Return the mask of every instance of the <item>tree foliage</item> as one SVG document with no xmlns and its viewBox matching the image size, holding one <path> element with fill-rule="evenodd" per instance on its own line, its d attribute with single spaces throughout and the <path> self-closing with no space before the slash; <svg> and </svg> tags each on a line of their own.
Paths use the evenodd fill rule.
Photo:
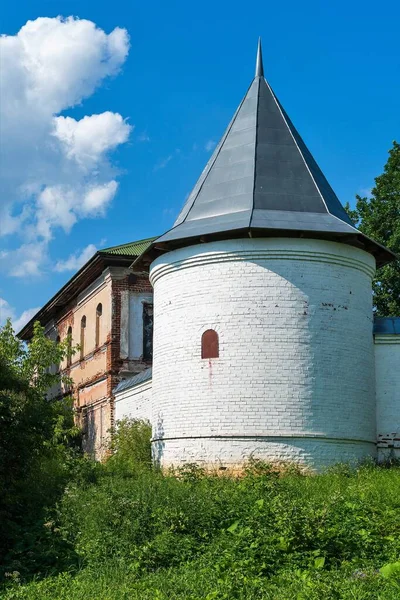
<svg viewBox="0 0 400 600">
<path fill-rule="evenodd" d="M 62 488 L 68 468 L 68 459 L 72 444 L 77 437 L 77 430 L 74 426 L 71 399 L 67 398 L 52 400 L 45 395 L 48 389 L 55 386 L 61 387 L 61 377 L 56 367 L 68 351 L 68 341 L 57 344 L 46 337 L 39 323 L 35 323 L 32 341 L 27 346 L 15 336 L 10 322 L 0 329 L 0 521 L 1 525 L 0 544 L 0 562 L 15 562 L 16 556 L 32 543 L 32 531 L 37 523 L 40 529 L 45 509 L 54 501 Z"/>
<path fill-rule="evenodd" d="M 347 204 L 346 208 L 350 216 L 361 231 L 367 235 L 388 248 L 400 257 L 400 144 L 394 141 L 393 146 L 389 151 L 389 157 L 382 174 L 375 179 L 375 185 L 371 192 L 371 198 L 357 196 L 356 208 L 352 211 Z M 400 316 L 400 259 L 379 269 L 373 284 L 375 310 L 378 316 Z"/>
</svg>

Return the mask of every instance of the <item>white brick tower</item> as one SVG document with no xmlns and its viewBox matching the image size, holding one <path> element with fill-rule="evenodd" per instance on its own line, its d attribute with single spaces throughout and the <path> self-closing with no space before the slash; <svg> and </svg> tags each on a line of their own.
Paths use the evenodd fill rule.
<svg viewBox="0 0 400 600">
<path fill-rule="evenodd" d="M 268 460 L 295 460 L 318 468 L 336 462 L 353 460 L 374 454 L 376 437 L 372 299 L 371 284 L 376 266 L 391 261 L 392 254 L 356 229 L 263 76 L 261 49 L 259 45 L 255 78 L 172 229 L 155 241 L 144 259 L 151 260 L 150 278 L 154 287 L 153 456 L 163 466 L 194 462 L 217 468 L 238 468 L 252 456 Z"/>
</svg>

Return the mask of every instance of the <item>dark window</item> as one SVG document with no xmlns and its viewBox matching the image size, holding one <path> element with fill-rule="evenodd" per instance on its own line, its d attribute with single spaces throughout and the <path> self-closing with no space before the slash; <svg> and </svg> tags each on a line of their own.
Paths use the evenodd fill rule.
<svg viewBox="0 0 400 600">
<path fill-rule="evenodd" d="M 214 358 L 219 358 L 219 341 L 217 332 L 211 329 L 209 329 L 202 334 L 201 345 L 201 356 L 203 359 Z"/>
<path fill-rule="evenodd" d="M 85 354 L 85 336 L 86 320 L 86 316 L 83 316 L 81 320 L 80 341 L 80 357 L 81 361 L 84 358 Z"/>
<path fill-rule="evenodd" d="M 68 342 L 67 351 L 67 367 L 71 366 L 72 358 L 72 327 L 70 326 L 67 331 Z"/>
<path fill-rule="evenodd" d="M 153 305 L 145 303 L 143 305 L 143 360 L 152 360 L 153 352 Z"/>
<path fill-rule="evenodd" d="M 102 309 L 102 305 L 103 304 L 99 303 L 96 310 L 96 319 L 95 340 L 95 345 L 96 349 L 100 344 L 101 332 L 101 325 Z"/>
</svg>

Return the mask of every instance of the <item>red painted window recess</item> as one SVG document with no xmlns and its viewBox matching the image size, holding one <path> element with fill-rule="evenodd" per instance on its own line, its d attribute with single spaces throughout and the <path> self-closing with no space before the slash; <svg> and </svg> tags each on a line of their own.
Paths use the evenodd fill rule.
<svg viewBox="0 0 400 600">
<path fill-rule="evenodd" d="M 217 331 L 210 329 L 205 331 L 202 335 L 201 346 L 201 357 L 204 359 L 215 358 L 219 358 L 219 341 Z"/>
</svg>

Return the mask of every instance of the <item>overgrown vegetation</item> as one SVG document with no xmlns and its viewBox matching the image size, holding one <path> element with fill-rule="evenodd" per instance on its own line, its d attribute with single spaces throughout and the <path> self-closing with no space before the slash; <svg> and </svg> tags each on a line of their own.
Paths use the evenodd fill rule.
<svg viewBox="0 0 400 600">
<path fill-rule="evenodd" d="M 344 466 L 317 477 L 290 472 L 280 476 L 265 465 L 255 464 L 240 479 L 205 475 L 196 468 L 184 468 L 175 476 L 153 472 L 144 465 L 141 472 L 127 468 L 115 472 L 106 465 L 89 470 L 70 482 L 54 513 L 51 525 L 46 524 L 54 547 L 64 542 L 70 550 L 69 567 L 62 563 L 59 573 L 31 582 L 14 573 L 4 592 L 4 599 L 40 600 L 93 598 L 106 600 L 139 599 L 278 599 L 398 599 L 400 594 L 400 473 L 399 467 L 384 468 L 368 464 L 354 471 Z"/>
<path fill-rule="evenodd" d="M 53 546 L 53 538 L 43 525 L 47 511 L 61 497 L 66 483 L 75 467 L 75 460 L 78 455 L 79 432 L 74 426 L 70 398 L 54 401 L 47 399 L 45 393 L 48 388 L 60 384 L 60 377 L 54 366 L 62 360 L 68 350 L 68 342 L 56 344 L 45 337 L 43 328 L 36 324 L 32 341 L 28 347 L 15 337 L 9 321 L 0 331 L 0 561 L 4 571 L 27 573 L 43 571 L 58 563 L 63 546 L 62 539 L 57 547 Z"/>
<path fill-rule="evenodd" d="M 28 348 L 19 345 L 8 325 L 0 333 L 0 404 L 1 544 L 0 595 L 5 600 L 232 600 L 337 600 L 397 600 L 400 596 L 400 467 L 366 464 L 356 469 L 341 464 L 323 475 L 305 475 L 292 465 L 280 470 L 258 461 L 250 460 L 242 478 L 207 475 L 196 465 L 187 465 L 168 475 L 151 468 L 149 423 L 126 420 L 120 423 L 112 438 L 113 454 L 105 464 L 94 463 L 80 454 L 70 403 L 45 399 L 43 379 L 50 377 L 49 366 L 59 360 L 62 349 L 45 339 L 42 328 L 35 326 L 35 343 Z"/>
</svg>

